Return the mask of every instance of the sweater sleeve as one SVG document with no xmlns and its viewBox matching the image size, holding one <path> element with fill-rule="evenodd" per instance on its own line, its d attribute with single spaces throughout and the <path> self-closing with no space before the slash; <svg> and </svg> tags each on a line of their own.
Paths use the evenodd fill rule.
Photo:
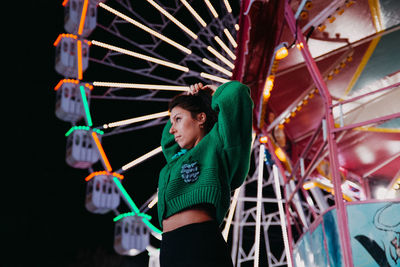
<svg viewBox="0 0 400 267">
<path fill-rule="evenodd" d="M 213 95 L 212 102 L 212 108 L 218 112 L 218 132 L 222 141 L 225 161 L 227 162 L 227 168 L 229 172 L 231 191 L 241 185 L 245 179 L 249 170 L 252 134 L 252 115 L 253 103 L 250 94 L 250 89 L 245 85 L 236 81 L 231 81 L 220 86 Z"/>
</svg>

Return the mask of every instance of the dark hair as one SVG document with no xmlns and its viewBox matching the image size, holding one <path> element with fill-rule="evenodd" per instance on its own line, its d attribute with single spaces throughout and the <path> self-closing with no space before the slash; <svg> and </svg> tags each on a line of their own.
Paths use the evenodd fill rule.
<svg viewBox="0 0 400 267">
<path fill-rule="evenodd" d="M 169 111 L 171 111 L 174 107 L 178 106 L 190 112 L 193 119 L 195 119 L 197 115 L 203 112 L 206 114 L 206 121 L 204 125 L 205 130 L 207 134 L 211 130 L 215 123 L 218 119 L 218 113 L 212 109 L 211 105 L 212 95 L 211 97 L 212 90 L 208 89 L 203 90 L 199 90 L 198 93 L 192 95 L 188 95 L 185 93 L 175 96 L 169 103 Z"/>
</svg>

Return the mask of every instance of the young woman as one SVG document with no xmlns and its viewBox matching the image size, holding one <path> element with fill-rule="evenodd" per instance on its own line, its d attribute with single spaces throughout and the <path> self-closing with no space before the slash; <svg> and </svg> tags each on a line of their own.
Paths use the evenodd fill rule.
<svg viewBox="0 0 400 267">
<path fill-rule="evenodd" d="M 158 199 L 158 216 L 163 232 L 160 253 L 160 261 L 161 267 L 185 267 L 200 266 L 209 267 L 216 266 L 220 267 L 233 266 L 229 251 L 219 228 L 229 208 L 231 192 L 242 184 L 249 170 L 252 127 L 252 113 L 253 103 L 250 97 L 250 91 L 248 87 L 236 81 L 231 81 L 218 87 L 209 85 L 204 86 L 200 83 L 190 86 L 189 92 L 175 97 L 169 104 L 170 118 L 162 134 L 161 144 L 167 163 L 160 173 Z"/>
</svg>

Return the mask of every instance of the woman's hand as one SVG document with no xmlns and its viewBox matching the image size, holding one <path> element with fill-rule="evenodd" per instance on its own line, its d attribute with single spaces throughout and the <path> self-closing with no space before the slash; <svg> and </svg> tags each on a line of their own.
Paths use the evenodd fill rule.
<svg viewBox="0 0 400 267">
<path fill-rule="evenodd" d="M 189 88 L 188 94 L 191 95 L 198 93 L 199 89 L 200 90 L 210 89 L 212 92 L 211 96 L 212 95 L 214 94 L 218 87 L 215 85 L 205 85 L 204 87 L 202 83 L 195 83 L 197 84 L 190 85 Z"/>
</svg>

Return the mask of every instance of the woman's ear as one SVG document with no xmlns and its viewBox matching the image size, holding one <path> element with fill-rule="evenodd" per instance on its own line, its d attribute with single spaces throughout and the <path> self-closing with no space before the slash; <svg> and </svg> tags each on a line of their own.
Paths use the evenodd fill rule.
<svg viewBox="0 0 400 267">
<path fill-rule="evenodd" d="M 200 112 L 202 113 L 197 114 L 197 120 L 201 125 L 205 123 L 207 118 L 206 114 L 204 112 Z"/>
</svg>

